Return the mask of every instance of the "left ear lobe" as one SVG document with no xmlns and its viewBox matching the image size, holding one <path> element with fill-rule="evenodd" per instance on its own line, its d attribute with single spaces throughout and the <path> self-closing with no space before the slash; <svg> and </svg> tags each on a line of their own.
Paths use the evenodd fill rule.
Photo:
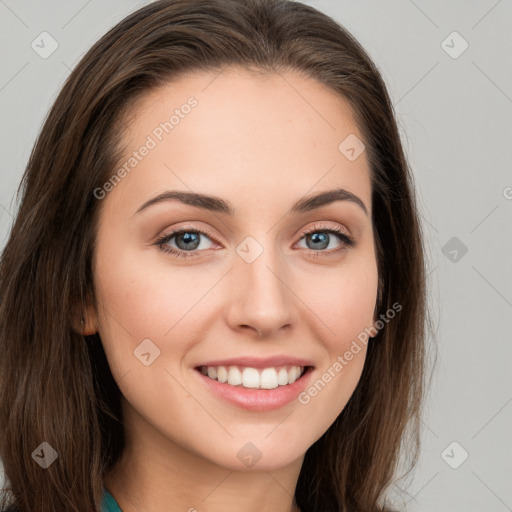
<svg viewBox="0 0 512 512">
<path fill-rule="evenodd" d="M 89 306 L 82 314 L 78 311 L 74 314 L 73 325 L 73 329 L 79 334 L 85 336 L 91 335 L 97 332 L 96 316 L 91 306 Z"/>
</svg>

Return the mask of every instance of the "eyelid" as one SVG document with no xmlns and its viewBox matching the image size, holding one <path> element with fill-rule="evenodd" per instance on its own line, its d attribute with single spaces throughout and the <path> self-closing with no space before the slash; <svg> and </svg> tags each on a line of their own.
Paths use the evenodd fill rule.
<svg viewBox="0 0 512 512">
<path fill-rule="evenodd" d="M 185 221 L 163 231 L 163 233 L 156 238 L 162 238 L 166 236 L 170 236 L 177 233 L 184 231 L 189 231 L 200 232 L 208 236 L 214 240 L 217 240 L 218 238 L 214 231 L 205 225 L 200 221 L 191 221 L 187 222 Z"/>
<path fill-rule="evenodd" d="M 341 248 L 324 251 L 317 251 L 310 249 L 305 249 L 307 253 L 315 257 L 322 256 L 333 256 L 347 249 L 356 245 L 356 240 L 344 229 L 338 224 L 333 227 L 320 222 L 318 222 L 308 227 L 302 229 L 299 233 L 299 237 L 294 246 L 301 241 L 304 237 L 313 233 L 322 231 L 338 236 L 341 243 Z M 158 246 L 160 250 L 179 256 L 188 257 L 197 257 L 201 252 L 205 252 L 205 250 L 186 251 L 172 248 L 163 249 L 162 246 L 177 235 L 183 232 L 195 232 L 201 235 L 205 235 L 215 243 L 219 244 L 216 236 L 212 234 L 209 228 L 200 228 L 191 224 L 184 224 L 186 225 L 176 227 L 158 237 L 154 245 Z"/>
<path fill-rule="evenodd" d="M 349 231 L 345 228 L 336 223 L 333 227 L 321 221 L 318 222 L 306 228 L 301 229 L 299 233 L 300 239 L 305 235 L 310 234 L 313 232 L 322 230 L 325 231 L 334 231 L 340 234 L 344 235 L 348 238 L 352 238 Z"/>
<path fill-rule="evenodd" d="M 198 227 L 191 224 L 184 224 L 186 225 L 175 227 L 163 233 L 163 234 L 158 236 L 156 240 L 152 245 L 157 245 L 161 244 L 167 240 L 171 239 L 177 235 L 183 232 L 196 232 L 209 238 L 216 244 L 220 244 L 216 237 L 208 228 Z M 202 251 L 189 251 L 192 252 L 204 252 Z"/>
<path fill-rule="evenodd" d="M 327 251 L 317 251 L 310 249 L 306 249 L 309 254 L 316 257 L 323 254 L 325 257 L 334 256 L 348 249 L 357 245 L 356 239 L 345 229 L 338 224 L 333 227 L 326 225 L 320 222 L 303 229 L 300 233 L 299 240 L 295 243 L 298 243 L 306 236 L 316 232 L 325 232 L 336 235 L 342 244 L 340 248 Z"/>
</svg>

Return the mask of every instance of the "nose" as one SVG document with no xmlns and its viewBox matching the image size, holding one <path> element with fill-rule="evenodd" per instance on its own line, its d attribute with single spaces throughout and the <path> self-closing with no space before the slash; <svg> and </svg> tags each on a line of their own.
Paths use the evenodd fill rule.
<svg viewBox="0 0 512 512">
<path fill-rule="evenodd" d="M 230 298 L 227 320 L 232 329 L 239 331 L 251 331 L 256 338 L 277 338 L 286 329 L 290 329 L 298 318 L 297 303 L 297 298 L 293 292 L 289 273 L 283 263 L 279 261 L 268 251 L 264 251 L 252 264 L 245 261 L 237 256 L 234 267 L 230 274 Z"/>
</svg>

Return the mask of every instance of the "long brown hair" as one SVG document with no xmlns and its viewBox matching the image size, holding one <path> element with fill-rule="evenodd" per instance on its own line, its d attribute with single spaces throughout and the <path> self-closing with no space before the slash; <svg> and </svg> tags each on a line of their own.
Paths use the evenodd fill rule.
<svg viewBox="0 0 512 512">
<path fill-rule="evenodd" d="M 394 480 L 404 439 L 410 459 L 409 472 L 417 462 L 420 446 L 420 415 L 425 391 L 427 330 L 429 319 L 425 288 L 425 254 L 411 173 L 401 144 L 392 105 L 380 73 L 363 48 L 341 25 L 312 7 L 290 0 L 159 0 L 124 18 L 91 48 L 70 75 L 50 111 L 31 154 L 17 196 L 22 195 L 13 227 L 0 262 L 0 408 L 1 451 L 6 481 L 1 506 L 14 502 L 20 511 L 91 511 L 99 508 L 104 474 L 119 460 L 124 444 L 119 390 L 111 374 L 98 334 L 83 337 L 74 330 L 76 317 L 95 298 L 91 267 L 100 204 L 93 192 L 112 176 L 121 153 L 121 120 L 129 102 L 190 70 L 220 70 L 231 64 L 265 72 L 297 70 L 329 87 L 348 101 L 363 136 L 371 172 L 373 224 L 378 258 L 379 284 L 377 312 L 383 314 L 398 302 L 403 308 L 370 342 L 361 379 L 345 408 L 325 434 L 307 450 L 296 489 L 296 501 L 303 512 L 354 511 L 374 512 L 391 510 L 384 494 Z M 57 453 L 57 459 L 44 470 L 36 462 L 38 450 L 47 449 L 47 442 Z"/>
</svg>

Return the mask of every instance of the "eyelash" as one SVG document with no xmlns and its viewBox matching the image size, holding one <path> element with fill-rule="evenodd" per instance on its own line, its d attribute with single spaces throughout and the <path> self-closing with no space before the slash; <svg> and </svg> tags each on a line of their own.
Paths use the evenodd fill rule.
<svg viewBox="0 0 512 512">
<path fill-rule="evenodd" d="M 340 248 L 329 251 L 318 251 L 306 249 L 310 256 L 315 258 L 319 257 L 324 253 L 327 257 L 332 256 L 356 245 L 353 238 L 344 233 L 339 227 L 331 228 L 325 228 L 321 226 L 314 226 L 311 230 L 306 230 L 301 233 L 299 241 L 306 236 L 313 233 L 322 232 L 332 234 L 338 236 L 342 244 Z M 193 233 L 203 235 L 211 239 L 215 239 L 209 233 L 192 228 L 180 228 L 162 236 L 154 243 L 162 252 L 169 253 L 179 258 L 197 257 L 197 253 L 203 251 L 189 251 L 177 250 L 164 245 L 176 236 L 182 233 Z"/>
</svg>

